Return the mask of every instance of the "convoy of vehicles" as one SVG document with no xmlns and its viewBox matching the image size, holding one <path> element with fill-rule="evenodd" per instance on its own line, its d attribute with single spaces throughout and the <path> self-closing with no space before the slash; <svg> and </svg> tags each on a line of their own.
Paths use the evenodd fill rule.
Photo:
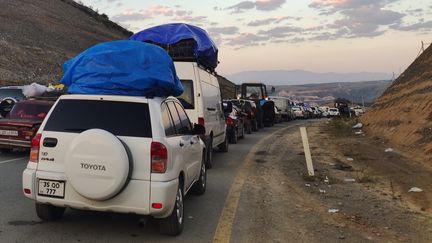
<svg viewBox="0 0 432 243">
<path fill-rule="evenodd" d="M 268 97 L 266 85 L 262 83 L 243 83 L 239 87 L 215 72 L 217 64 L 217 49 L 204 30 L 186 24 L 168 24 L 136 33 L 127 41 L 110 42 L 90 48 L 79 58 L 69 60 L 62 80 L 63 84 L 69 85 L 69 94 L 47 100 L 23 97 L 22 87 L 0 87 L 0 147 L 4 153 L 17 148 L 30 149 L 30 157 L 22 179 L 24 196 L 35 201 L 37 217 L 45 221 L 60 220 L 67 208 L 85 210 L 135 214 L 153 217 L 159 222 L 159 229 L 163 234 L 176 235 L 181 234 L 184 224 L 184 196 L 190 193 L 201 195 L 205 193 L 207 181 L 207 169 L 212 167 L 214 148 L 227 153 L 229 143 L 237 143 L 239 138 L 275 123 L 296 119 L 317 118 L 323 117 L 325 113 L 331 116 L 340 116 L 337 108 L 322 109 L 293 101 L 284 97 Z M 136 86 L 133 74 L 141 72 L 145 67 L 150 71 L 141 77 L 147 81 Z M 181 32 L 182 39 L 172 43 L 165 37 L 174 30 Z M 121 77 L 126 74 L 128 85 L 125 89 L 111 88 L 123 85 Z M 75 86 L 76 79 L 93 77 Z M 200 48 L 208 48 L 196 55 L 195 48 L 204 43 Z M 153 57 L 157 59 L 154 65 L 140 65 L 140 61 L 150 64 Z M 129 58 L 130 53 L 141 53 L 134 59 Z M 106 77 L 105 72 L 111 64 L 113 68 Z M 112 58 L 112 50 L 118 54 L 120 58 Z M 92 54 L 92 50 L 97 54 L 97 61 Z M 98 86 L 90 83 L 97 79 Z M 157 79 L 161 83 L 149 84 Z M 86 62 L 86 54 L 92 61 Z M 120 76 L 121 83 L 115 83 Z M 112 45 L 115 49 L 105 48 Z M 117 61 L 121 61 L 120 68 Z"/>
</svg>

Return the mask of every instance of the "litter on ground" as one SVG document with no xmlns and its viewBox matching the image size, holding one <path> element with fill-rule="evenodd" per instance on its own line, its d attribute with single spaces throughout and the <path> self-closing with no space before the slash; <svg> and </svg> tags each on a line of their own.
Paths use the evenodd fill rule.
<svg viewBox="0 0 432 243">
<path fill-rule="evenodd" d="M 363 124 L 362 123 L 358 123 L 352 127 L 354 128 L 352 129 L 359 129 L 363 127 Z"/>
<path fill-rule="evenodd" d="M 348 161 L 354 161 L 354 159 L 349 157 L 345 159 Z"/>
<path fill-rule="evenodd" d="M 388 148 L 384 150 L 384 152 L 388 153 L 386 152 L 391 152 L 395 151 L 391 148 Z"/>
<path fill-rule="evenodd" d="M 408 192 L 421 192 L 424 191 L 420 188 L 416 187 L 412 187 Z"/>
<path fill-rule="evenodd" d="M 347 182 L 355 182 L 357 181 L 353 178 L 345 178 L 344 181 Z"/>
<path fill-rule="evenodd" d="M 335 213 L 339 212 L 339 209 L 329 209 L 328 212 L 331 213 Z"/>
</svg>

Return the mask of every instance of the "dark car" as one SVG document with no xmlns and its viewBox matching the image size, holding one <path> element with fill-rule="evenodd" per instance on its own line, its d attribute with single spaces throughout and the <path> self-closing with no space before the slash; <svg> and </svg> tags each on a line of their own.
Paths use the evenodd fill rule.
<svg viewBox="0 0 432 243">
<path fill-rule="evenodd" d="M 40 100 L 33 99 L 29 100 L 22 100 L 17 102 L 13 107 L 9 114 L 5 118 L 0 120 L 0 147 L 3 152 L 8 152 L 15 148 L 24 148 L 26 149 L 31 147 L 31 140 L 36 133 L 40 125 L 54 103 L 54 100 Z"/>
<path fill-rule="evenodd" d="M 239 138 L 244 138 L 245 134 L 245 126 L 246 114 L 241 111 L 242 110 L 231 103 L 233 102 L 228 101 L 224 101 L 223 103 L 226 122 L 226 132 L 228 139 L 230 143 L 236 144 Z"/>
<path fill-rule="evenodd" d="M 249 135 L 252 131 L 257 131 L 258 129 L 258 124 L 256 115 L 257 113 L 257 108 L 255 102 L 249 100 L 239 99 L 233 99 L 235 100 L 230 100 L 234 106 L 241 108 L 242 112 L 246 113 L 245 126 L 246 131 Z"/>
</svg>

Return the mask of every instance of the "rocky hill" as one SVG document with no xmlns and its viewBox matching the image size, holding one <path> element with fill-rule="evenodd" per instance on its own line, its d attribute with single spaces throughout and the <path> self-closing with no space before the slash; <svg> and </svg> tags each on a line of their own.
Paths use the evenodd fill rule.
<svg viewBox="0 0 432 243">
<path fill-rule="evenodd" d="M 106 15 L 100 15 L 91 9 L 70 0 L 0 0 L 0 85 L 21 84 L 29 83 L 34 81 L 42 83 L 55 82 L 59 80 L 62 72 L 61 65 L 70 58 L 96 43 L 118 39 L 125 39 L 133 33 L 110 21 Z"/>
<path fill-rule="evenodd" d="M 370 134 L 388 139 L 390 142 L 413 152 L 413 156 L 423 158 L 432 166 L 432 66 L 432 46 L 429 46 L 395 81 L 374 104 L 372 108 L 366 114 L 363 119 Z"/>
</svg>

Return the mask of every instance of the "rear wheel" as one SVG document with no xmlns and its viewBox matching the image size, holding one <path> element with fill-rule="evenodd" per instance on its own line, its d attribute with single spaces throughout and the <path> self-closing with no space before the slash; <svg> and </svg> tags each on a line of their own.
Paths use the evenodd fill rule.
<svg viewBox="0 0 432 243">
<path fill-rule="evenodd" d="M 207 172 L 206 167 L 204 161 L 204 157 L 201 166 L 201 168 L 199 178 L 199 180 L 195 182 L 195 183 L 191 189 L 191 193 L 195 195 L 202 195 L 205 193 L 206 187 L 206 182 Z"/>
<path fill-rule="evenodd" d="M 44 204 L 40 204 L 36 203 L 36 210 L 37 216 L 41 219 L 45 221 L 53 221 L 60 220 L 62 217 L 64 213 L 65 209 L 64 207 L 57 207 L 52 205 Z"/>
<path fill-rule="evenodd" d="M 252 122 L 251 122 L 247 125 L 246 132 L 247 134 L 251 134 L 252 132 Z"/>
<path fill-rule="evenodd" d="M 221 152 L 228 152 L 229 145 L 228 138 L 228 133 L 225 134 L 225 139 L 223 143 L 218 146 Z"/>
<path fill-rule="evenodd" d="M 159 220 L 159 231 L 163 234 L 175 236 L 180 234 L 181 233 L 183 229 L 184 219 L 184 211 L 183 196 L 183 192 L 181 182 L 179 179 L 179 186 L 177 191 L 175 204 L 172 212 L 171 215 L 166 218 L 160 219 Z"/>
<path fill-rule="evenodd" d="M 239 138 L 242 139 L 245 137 L 245 130 L 244 123 L 241 130 L 241 132 Z"/>
<path fill-rule="evenodd" d="M 252 122 L 252 131 L 258 131 L 258 124 L 256 119 L 255 118 Z"/>
<path fill-rule="evenodd" d="M 238 133 L 237 129 L 234 129 L 232 133 L 230 133 L 229 142 L 233 144 L 236 144 L 238 140 Z"/>
</svg>

